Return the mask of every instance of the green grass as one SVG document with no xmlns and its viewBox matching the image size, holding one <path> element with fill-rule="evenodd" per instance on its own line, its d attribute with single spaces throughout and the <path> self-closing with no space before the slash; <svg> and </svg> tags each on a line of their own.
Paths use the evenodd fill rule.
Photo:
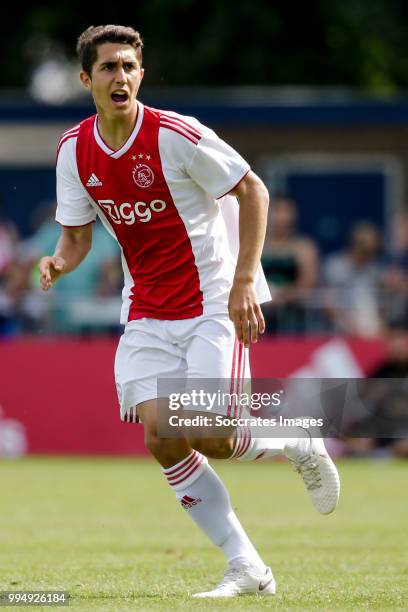
<svg viewBox="0 0 408 612">
<path fill-rule="evenodd" d="M 0 589 L 68 590 L 71 595 L 70 608 L 80 610 L 208 610 L 255 610 L 268 608 L 284 611 L 406 610 L 408 606 L 407 509 L 407 463 L 341 461 L 342 499 L 334 516 L 322 517 L 314 511 L 297 476 L 286 462 L 247 464 L 212 462 L 227 486 L 238 514 L 265 561 L 272 566 L 277 582 L 278 593 L 275 598 L 246 597 L 220 601 L 190 600 L 188 593 L 212 586 L 219 579 L 224 567 L 223 555 L 206 540 L 179 505 L 156 465 L 147 460 L 32 458 L 0 462 Z"/>
</svg>

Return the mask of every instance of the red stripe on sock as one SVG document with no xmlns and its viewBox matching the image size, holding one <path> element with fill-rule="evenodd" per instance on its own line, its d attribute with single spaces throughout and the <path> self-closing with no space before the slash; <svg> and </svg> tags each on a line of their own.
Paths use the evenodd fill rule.
<svg viewBox="0 0 408 612">
<path fill-rule="evenodd" d="M 202 463 L 204 459 L 205 458 L 201 455 L 200 454 L 197 458 L 196 462 L 190 467 L 186 469 L 183 473 L 183 477 L 178 480 L 170 482 L 170 479 L 168 479 L 170 484 L 173 486 L 177 485 L 183 482 L 193 474 L 199 467 Z M 172 477 L 172 481 L 174 478 L 178 478 L 178 476 L 176 477 Z"/>
<path fill-rule="evenodd" d="M 245 442 L 246 433 L 245 428 L 241 427 L 238 427 L 236 431 L 236 447 L 232 456 L 232 458 L 237 458 L 240 454 L 242 449 Z"/>
<path fill-rule="evenodd" d="M 237 455 L 237 458 L 243 456 L 248 449 L 251 441 L 251 433 L 249 428 L 246 428 L 246 434 L 244 446 L 239 455 Z"/>
<path fill-rule="evenodd" d="M 197 463 L 201 456 L 197 453 L 197 455 L 193 457 L 193 460 L 187 464 L 183 470 L 178 472 L 174 475 L 168 477 L 168 480 L 171 484 L 174 480 L 176 480 L 185 474 L 191 467 Z"/>
<path fill-rule="evenodd" d="M 166 476 L 166 477 L 174 475 L 177 475 L 178 472 L 183 469 L 186 465 L 191 463 L 195 457 L 197 453 L 194 449 L 182 462 L 178 466 L 171 468 L 165 469 L 164 472 Z"/>
<path fill-rule="evenodd" d="M 242 427 L 241 430 L 241 443 L 238 451 L 236 457 L 242 456 L 241 455 L 246 444 L 247 438 L 247 432 L 245 427 Z"/>
<path fill-rule="evenodd" d="M 235 435 L 235 439 L 234 448 L 231 456 L 230 459 L 234 459 L 236 457 L 237 451 L 240 445 L 241 440 L 240 433 L 240 429 L 238 426 L 236 429 Z"/>
</svg>

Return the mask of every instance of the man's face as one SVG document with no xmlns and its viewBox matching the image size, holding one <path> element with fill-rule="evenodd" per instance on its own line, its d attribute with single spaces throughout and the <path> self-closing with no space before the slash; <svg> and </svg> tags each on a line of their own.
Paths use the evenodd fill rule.
<svg viewBox="0 0 408 612">
<path fill-rule="evenodd" d="M 271 231 L 275 234 L 284 235 L 289 235 L 293 233 L 295 229 L 296 219 L 296 210 L 293 204 L 289 200 L 281 199 L 272 204 L 270 209 L 269 218 L 271 227 Z"/>
<path fill-rule="evenodd" d="M 82 70 L 80 75 L 81 81 L 92 93 L 98 112 L 113 118 L 122 116 L 132 112 L 135 107 L 135 102 L 144 72 L 141 67 L 134 48 L 128 44 L 105 43 L 98 46 L 98 54 L 97 59 L 92 68 L 92 72 L 90 76 Z"/>
<path fill-rule="evenodd" d="M 370 228 L 362 228 L 356 232 L 353 238 L 353 243 L 354 251 L 358 253 L 361 256 L 368 258 L 375 258 L 378 254 L 380 247 L 380 238 L 377 232 L 374 228 Z"/>
</svg>

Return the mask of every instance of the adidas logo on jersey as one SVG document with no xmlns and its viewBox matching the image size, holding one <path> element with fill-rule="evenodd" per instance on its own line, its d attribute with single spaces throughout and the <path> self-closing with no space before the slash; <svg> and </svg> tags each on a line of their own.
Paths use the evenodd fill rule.
<svg viewBox="0 0 408 612">
<path fill-rule="evenodd" d="M 89 178 L 86 184 L 86 186 L 91 187 L 102 186 L 102 183 L 94 173 L 89 177 Z"/>
<path fill-rule="evenodd" d="M 203 501 L 199 498 L 193 498 L 187 495 L 184 495 L 180 501 L 183 508 L 188 509 Z"/>
</svg>

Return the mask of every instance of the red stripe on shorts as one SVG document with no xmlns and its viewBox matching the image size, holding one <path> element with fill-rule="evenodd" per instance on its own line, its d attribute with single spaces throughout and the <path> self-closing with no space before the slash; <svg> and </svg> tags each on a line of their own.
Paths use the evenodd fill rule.
<svg viewBox="0 0 408 612">
<path fill-rule="evenodd" d="M 237 404 L 234 410 L 234 417 L 237 417 L 239 412 L 240 400 L 241 384 L 242 368 L 242 364 L 243 344 L 239 343 L 238 365 L 237 382 Z"/>
<path fill-rule="evenodd" d="M 244 387 L 244 386 L 246 367 L 246 361 L 248 350 L 249 349 L 245 348 L 243 350 L 243 362 L 241 380 L 242 378 L 242 391 Z M 239 408 L 239 416 L 241 419 L 243 411 L 243 406 L 241 402 L 240 401 Z"/>
<path fill-rule="evenodd" d="M 237 337 L 235 337 L 233 352 L 232 366 L 231 371 L 230 393 L 230 400 L 227 411 L 227 416 L 229 417 L 231 416 L 231 412 L 232 406 L 234 402 L 232 395 L 234 389 L 235 371 L 236 364 L 237 346 Z"/>
</svg>

